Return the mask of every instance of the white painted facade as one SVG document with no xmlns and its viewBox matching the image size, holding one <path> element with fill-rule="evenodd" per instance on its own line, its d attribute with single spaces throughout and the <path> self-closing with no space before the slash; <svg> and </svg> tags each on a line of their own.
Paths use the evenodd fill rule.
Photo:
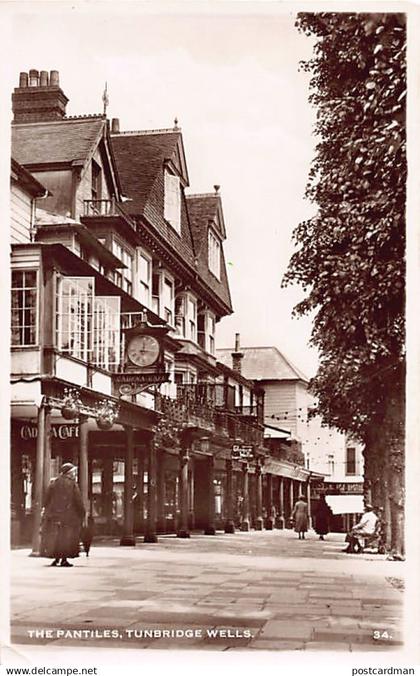
<svg viewBox="0 0 420 676">
<path fill-rule="evenodd" d="M 29 243 L 31 230 L 33 223 L 33 198 L 15 182 L 13 180 L 11 188 L 11 226 L 10 235 L 12 244 L 20 243 Z"/>
</svg>

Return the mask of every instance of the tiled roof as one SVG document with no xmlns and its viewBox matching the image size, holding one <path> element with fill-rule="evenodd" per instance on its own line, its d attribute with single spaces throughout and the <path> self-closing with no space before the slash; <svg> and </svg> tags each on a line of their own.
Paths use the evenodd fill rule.
<svg viewBox="0 0 420 676">
<path fill-rule="evenodd" d="M 101 133 L 106 122 L 102 117 L 89 117 L 85 118 L 66 119 L 55 122 L 41 122 L 12 125 L 12 153 L 14 158 L 23 165 L 61 163 L 77 161 L 85 161 L 93 145 Z"/>
<path fill-rule="evenodd" d="M 224 227 L 221 203 L 221 195 L 217 192 L 214 193 L 195 194 L 187 195 L 189 213 L 193 223 L 207 223 L 211 222 L 223 240 L 226 238 Z"/>
<path fill-rule="evenodd" d="M 220 206 L 220 196 L 215 194 L 209 195 L 191 195 L 187 196 L 187 204 L 194 244 L 198 262 L 198 271 L 200 276 L 203 280 L 220 299 L 232 310 L 232 304 L 222 243 L 221 244 L 221 252 L 220 281 L 210 271 L 208 265 L 208 223 L 215 220 L 218 209 Z"/>
<path fill-rule="evenodd" d="M 181 234 L 177 233 L 174 229 L 164 218 L 164 160 L 171 160 L 180 170 L 178 151 L 181 135 L 179 131 L 170 130 L 145 132 L 112 134 L 111 140 L 123 193 L 131 199 L 123 204 L 124 211 L 133 216 L 144 216 L 150 224 L 182 259 L 194 268 L 195 255 L 192 236 L 188 219 L 185 200 L 182 193 L 181 206 Z"/>
<path fill-rule="evenodd" d="M 32 196 L 37 197 L 45 196 L 48 191 L 37 179 L 18 162 L 12 157 L 11 160 L 11 174 L 14 179 L 20 182 L 20 183 Z"/>
<path fill-rule="evenodd" d="M 300 380 L 307 383 L 309 379 L 300 371 L 275 347 L 241 347 L 239 352 L 244 354 L 241 364 L 242 374 L 247 378 L 253 380 Z M 216 349 L 217 360 L 231 367 L 232 365 L 232 359 L 231 355 L 235 348 Z"/>
<path fill-rule="evenodd" d="M 150 196 L 151 191 L 159 172 L 162 168 L 164 160 L 172 158 L 177 148 L 179 133 L 167 131 L 168 133 L 151 132 L 149 135 L 143 132 L 136 134 L 112 134 L 111 138 L 118 169 L 124 192 L 131 200 L 124 205 L 125 210 L 132 215 L 143 214 L 146 203 Z"/>
</svg>

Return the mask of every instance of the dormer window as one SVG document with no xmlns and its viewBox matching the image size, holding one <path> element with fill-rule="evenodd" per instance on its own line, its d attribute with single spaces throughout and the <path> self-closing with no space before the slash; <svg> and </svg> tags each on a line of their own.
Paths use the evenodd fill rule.
<svg viewBox="0 0 420 676">
<path fill-rule="evenodd" d="M 165 170 L 164 201 L 164 217 L 180 235 L 181 215 L 181 205 L 180 182 L 179 177 L 172 174 L 167 170 Z"/>
<path fill-rule="evenodd" d="M 92 200 L 101 200 L 101 168 L 98 163 L 92 160 L 91 167 L 92 174 L 91 187 Z"/>
<path fill-rule="evenodd" d="M 220 281 L 220 260 L 221 250 L 220 241 L 211 229 L 209 229 L 208 236 L 208 263 L 209 269 Z"/>
</svg>

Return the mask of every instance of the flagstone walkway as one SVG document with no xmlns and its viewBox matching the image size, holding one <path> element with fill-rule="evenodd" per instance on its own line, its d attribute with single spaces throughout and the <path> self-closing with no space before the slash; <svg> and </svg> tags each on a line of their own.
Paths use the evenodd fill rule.
<svg viewBox="0 0 420 676">
<path fill-rule="evenodd" d="M 226 650 L 241 649 L 290 650 L 385 651 L 398 649 L 402 644 L 401 629 L 404 562 L 389 562 L 374 554 L 342 555 L 344 536 L 334 534 L 322 543 L 313 532 L 303 542 L 291 531 L 264 531 L 211 536 L 195 535 L 187 541 L 171 536 L 160 537 L 158 544 L 121 547 L 112 538 L 94 544 L 89 559 L 82 555 L 74 561 L 74 568 L 50 568 L 48 560 L 29 557 L 29 550 L 17 550 L 12 553 L 12 643 L 19 644 L 66 646 Z"/>
</svg>

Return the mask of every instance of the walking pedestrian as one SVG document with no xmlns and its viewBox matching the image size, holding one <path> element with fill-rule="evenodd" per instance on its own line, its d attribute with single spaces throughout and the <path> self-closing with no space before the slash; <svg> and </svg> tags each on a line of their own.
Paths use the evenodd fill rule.
<svg viewBox="0 0 420 676">
<path fill-rule="evenodd" d="M 79 546 L 81 526 L 85 516 L 85 510 L 79 488 L 76 482 L 77 468 L 71 463 L 64 463 L 61 467 L 59 476 L 50 483 L 45 497 L 42 521 L 41 548 L 41 555 L 53 559 L 51 566 L 73 567 L 73 563 L 69 563 L 68 558 L 76 558 L 79 554 Z"/>
<path fill-rule="evenodd" d="M 299 539 L 305 539 L 305 533 L 308 529 L 308 505 L 303 495 L 301 495 L 296 502 L 292 513 L 292 517 L 294 522 L 294 529 L 298 534 Z"/>
<path fill-rule="evenodd" d="M 321 494 L 319 501 L 315 510 L 314 517 L 314 522 L 315 530 L 318 535 L 320 540 L 325 540 L 324 536 L 330 532 L 330 528 L 333 514 L 331 509 L 327 503 L 326 499 L 325 494 Z"/>
</svg>

